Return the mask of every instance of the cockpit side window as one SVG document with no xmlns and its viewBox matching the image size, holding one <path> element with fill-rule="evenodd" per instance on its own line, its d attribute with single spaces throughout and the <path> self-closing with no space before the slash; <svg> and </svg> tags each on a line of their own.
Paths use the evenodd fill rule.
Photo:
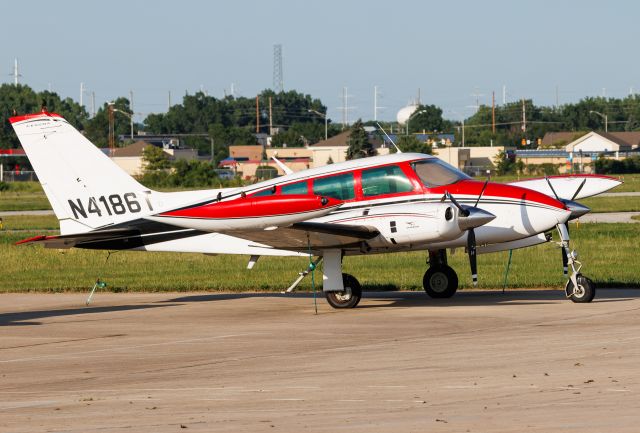
<svg viewBox="0 0 640 433">
<path fill-rule="evenodd" d="M 413 186 L 400 167 L 395 165 L 387 166 L 363 170 L 361 180 L 363 195 L 366 197 L 407 192 L 413 191 Z"/>
<path fill-rule="evenodd" d="M 428 187 L 447 185 L 457 182 L 464 179 L 471 179 L 470 177 L 452 166 L 436 158 L 427 159 L 416 161 L 411 164 L 414 170 L 424 185 Z"/>
<path fill-rule="evenodd" d="M 313 180 L 313 194 L 335 198 L 341 200 L 350 200 L 355 198 L 354 183 L 354 177 L 353 173 L 347 173 L 345 174 L 330 176 Z"/>
</svg>

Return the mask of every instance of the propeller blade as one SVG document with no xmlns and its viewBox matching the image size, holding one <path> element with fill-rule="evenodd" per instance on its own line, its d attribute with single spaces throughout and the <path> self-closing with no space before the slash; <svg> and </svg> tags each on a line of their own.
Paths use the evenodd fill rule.
<svg viewBox="0 0 640 433">
<path fill-rule="evenodd" d="M 468 232 L 467 245 L 467 249 L 469 258 L 472 277 L 472 280 L 474 287 L 477 286 L 477 258 L 476 243 L 474 229 L 470 229 Z"/>
<path fill-rule="evenodd" d="M 552 185 L 548 177 L 546 176 L 545 175 L 545 180 L 546 180 L 556 199 L 559 201 L 560 201 L 560 199 Z"/>
<path fill-rule="evenodd" d="M 564 248 L 561 248 L 562 257 L 563 269 L 563 275 L 566 276 L 568 275 L 568 257 Z M 565 225 L 567 231 L 567 235 L 569 232 L 569 225 L 565 223 Z"/>
<path fill-rule="evenodd" d="M 575 201 L 574 200 L 577 196 L 585 184 L 587 179 L 585 177 L 573 195 L 571 199 L 571 201 Z"/>
<path fill-rule="evenodd" d="M 469 215 L 469 211 L 460 205 L 456 199 L 448 192 L 444 193 L 450 201 L 459 209 L 460 213 L 460 215 L 465 217 Z"/>
<path fill-rule="evenodd" d="M 475 203 L 474 207 L 477 207 L 480 201 L 480 200 L 484 193 L 489 181 L 489 178 L 487 178 Z"/>
</svg>

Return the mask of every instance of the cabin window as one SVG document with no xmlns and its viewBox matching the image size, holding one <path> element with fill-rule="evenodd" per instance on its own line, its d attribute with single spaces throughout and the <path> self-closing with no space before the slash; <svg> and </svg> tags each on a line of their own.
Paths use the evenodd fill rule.
<svg viewBox="0 0 640 433">
<path fill-rule="evenodd" d="M 430 187 L 448 185 L 464 179 L 471 179 L 469 176 L 450 165 L 436 158 L 429 158 L 412 163 L 412 167 L 425 186 Z"/>
<path fill-rule="evenodd" d="M 355 198 L 354 187 L 354 177 L 353 173 L 344 174 L 338 175 L 315 179 L 313 182 L 313 194 L 318 195 L 325 196 L 341 200 L 349 200 Z"/>
<path fill-rule="evenodd" d="M 281 194 L 288 195 L 300 194 L 304 195 L 308 193 L 308 189 L 306 180 L 301 182 L 298 182 L 281 186 Z"/>
<path fill-rule="evenodd" d="M 367 197 L 379 195 L 401 193 L 413 191 L 413 187 L 410 181 L 403 172 L 399 166 L 388 166 L 364 170 L 362 172 L 362 185 L 363 195 Z"/>
<path fill-rule="evenodd" d="M 258 192 L 254 194 L 252 194 L 252 197 L 256 197 L 269 196 L 275 194 L 275 186 Z"/>
</svg>

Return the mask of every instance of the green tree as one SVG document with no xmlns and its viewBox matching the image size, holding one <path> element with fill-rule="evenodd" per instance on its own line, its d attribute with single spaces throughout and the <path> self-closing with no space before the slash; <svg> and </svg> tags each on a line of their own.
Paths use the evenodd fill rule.
<svg viewBox="0 0 640 433">
<path fill-rule="evenodd" d="M 348 146 L 346 159 L 349 160 L 372 156 L 376 153 L 363 126 L 362 121 L 359 119 L 352 125 L 349 137 L 347 141 Z"/>
<path fill-rule="evenodd" d="M 512 159 L 508 157 L 507 152 L 501 151 L 495 156 L 494 162 L 496 165 L 496 171 L 498 175 L 502 175 L 515 172 L 516 165 Z"/>
<path fill-rule="evenodd" d="M 56 93 L 47 91 L 41 92 L 36 92 L 27 85 L 22 85 L 2 84 L 0 87 L 0 148 L 15 148 L 19 146 L 19 142 L 8 119 L 13 116 L 40 112 L 45 107 L 50 112 L 54 112 L 60 114 L 71 124 L 79 130 L 83 130 L 84 126 L 88 119 L 87 112 L 78 104 L 69 98 L 62 100 Z"/>
<path fill-rule="evenodd" d="M 399 137 L 397 143 L 396 143 L 402 152 L 409 153 L 413 153 L 432 154 L 432 146 L 425 142 L 419 140 L 419 139 L 412 135 L 408 136 L 404 135 Z M 395 152 L 395 147 L 393 147 L 391 152 Z"/>
<path fill-rule="evenodd" d="M 95 116 L 86 123 L 85 134 L 87 138 L 99 147 L 108 147 L 109 117 L 109 104 L 106 103 L 98 109 Z M 129 135 L 130 131 L 130 118 L 123 113 L 114 112 L 114 123 L 116 140 L 119 135 Z M 131 112 L 128 98 L 120 97 L 113 102 L 115 109 L 128 113 Z"/>
<path fill-rule="evenodd" d="M 294 129 L 288 129 L 290 130 L 280 132 L 276 134 L 272 138 L 271 145 L 275 147 L 303 147 L 305 144 L 305 137 L 300 134 L 299 132 Z"/>
<path fill-rule="evenodd" d="M 143 148 L 142 155 L 142 159 L 144 163 L 145 171 L 151 171 L 167 169 L 171 166 L 167 153 L 160 148 L 152 145 L 148 145 Z"/>
<path fill-rule="evenodd" d="M 449 130 L 452 126 L 450 121 L 443 119 L 442 114 L 442 109 L 434 105 L 420 105 L 409 119 L 409 133 L 419 132 L 423 131 L 428 132 Z"/>
</svg>

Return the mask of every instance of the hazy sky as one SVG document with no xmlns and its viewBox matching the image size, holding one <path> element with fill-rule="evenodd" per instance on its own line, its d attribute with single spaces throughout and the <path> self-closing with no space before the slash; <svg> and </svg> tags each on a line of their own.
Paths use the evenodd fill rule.
<svg viewBox="0 0 640 433">
<path fill-rule="evenodd" d="M 14 56 L 19 59 L 21 82 L 41 91 L 48 88 L 78 100 L 81 81 L 96 94 L 97 104 L 134 92 L 134 110 L 145 114 L 166 111 L 169 90 L 174 104 L 180 102 L 186 90 L 191 94 L 201 89 L 219 98 L 234 85 L 236 95 L 251 97 L 273 84 L 273 44 L 283 44 L 284 86 L 322 99 L 334 121 L 341 122 L 342 88 L 349 87 L 349 119 L 372 119 L 374 84 L 380 88 L 381 119 L 395 119 L 396 112 L 421 92 L 422 102 L 443 107 L 446 117 L 453 119 L 473 114 L 476 98 L 489 105 L 494 90 L 498 104 L 502 102 L 502 87 L 506 85 L 508 101 L 532 97 L 537 104 L 555 105 L 557 87 L 560 104 L 575 101 L 585 96 L 626 96 L 632 88 L 640 91 L 640 3 L 628 0 L 443 1 L 363 1 L 335 0 L 313 1 L 164 1 L 23 1 L 3 2 L 0 11 L 0 48 L 1 82 L 10 82 Z M 90 94 L 83 99 L 89 110 Z"/>
</svg>

